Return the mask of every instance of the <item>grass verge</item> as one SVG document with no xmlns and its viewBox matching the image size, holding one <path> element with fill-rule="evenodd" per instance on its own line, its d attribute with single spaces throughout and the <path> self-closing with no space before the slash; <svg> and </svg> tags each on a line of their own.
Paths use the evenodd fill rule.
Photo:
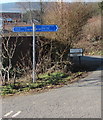
<svg viewBox="0 0 103 120">
<path fill-rule="evenodd" d="M 53 73 L 49 74 L 51 75 L 45 74 L 43 74 L 39 75 L 40 80 L 38 80 L 34 83 L 18 83 L 20 82 L 13 84 L 9 84 L 5 86 L 1 86 L 0 88 L 1 90 L 0 94 L 2 95 L 0 96 L 12 95 L 21 93 L 26 92 L 26 93 L 31 91 L 33 90 L 34 92 L 38 92 L 48 89 L 56 88 L 61 87 L 69 83 L 69 84 L 78 79 L 82 76 L 84 72 L 77 72 L 70 75 L 64 74 L 66 73 L 59 72 L 55 72 Z"/>
</svg>

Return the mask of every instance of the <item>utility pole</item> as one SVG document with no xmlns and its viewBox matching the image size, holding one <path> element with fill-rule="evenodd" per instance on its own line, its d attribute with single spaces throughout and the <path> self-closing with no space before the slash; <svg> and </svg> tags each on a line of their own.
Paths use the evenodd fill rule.
<svg viewBox="0 0 103 120">
<path fill-rule="evenodd" d="M 61 15 L 60 14 L 61 18 L 61 24 L 63 24 L 63 0 L 57 0 L 57 2 L 59 2 L 60 9 Z"/>
<path fill-rule="evenodd" d="M 30 16 L 29 14 L 30 19 L 29 17 L 30 20 L 31 25 L 33 21 L 32 15 L 31 4 L 29 1 L 29 8 Z"/>
<path fill-rule="evenodd" d="M 61 16 L 61 22 L 63 26 L 63 0 L 60 0 L 60 4 Z"/>
<path fill-rule="evenodd" d="M 42 0 L 40 0 L 40 23 L 43 24 L 43 18 L 42 20 L 43 12 L 43 5 Z"/>
<path fill-rule="evenodd" d="M 36 75 L 35 72 L 35 24 L 33 22 L 33 83 L 34 83 L 36 78 L 35 75 Z"/>
</svg>

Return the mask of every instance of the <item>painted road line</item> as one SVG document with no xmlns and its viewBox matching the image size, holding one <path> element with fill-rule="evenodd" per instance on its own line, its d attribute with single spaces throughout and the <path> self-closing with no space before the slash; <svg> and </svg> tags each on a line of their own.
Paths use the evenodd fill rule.
<svg viewBox="0 0 103 120">
<path fill-rule="evenodd" d="M 6 117 L 10 115 L 10 114 L 14 112 L 12 111 L 8 112 L 8 113 L 4 115 Z"/>
<path fill-rule="evenodd" d="M 12 116 L 12 118 L 13 118 L 20 114 L 21 112 L 22 111 L 18 111 L 17 113 Z"/>
</svg>

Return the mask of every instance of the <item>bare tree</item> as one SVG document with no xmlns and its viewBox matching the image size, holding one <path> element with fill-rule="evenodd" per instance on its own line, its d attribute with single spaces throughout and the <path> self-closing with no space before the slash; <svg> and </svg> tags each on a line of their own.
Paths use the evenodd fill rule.
<svg viewBox="0 0 103 120">
<path fill-rule="evenodd" d="M 17 45 L 17 41 L 18 37 L 16 37 L 16 39 L 11 41 L 10 38 L 11 40 L 11 35 L 10 35 L 7 37 L 5 37 L 2 33 L 2 55 L 1 53 L 2 61 L 2 65 L 1 69 L 2 73 L 1 72 L 2 76 L 2 82 L 5 83 L 6 81 L 6 77 L 8 82 L 10 81 L 10 70 L 13 68 L 12 63 L 12 59 L 15 53 L 15 52 Z M 15 78 L 15 73 L 14 76 Z"/>
<path fill-rule="evenodd" d="M 92 11 L 91 8 L 91 6 L 83 3 L 70 3 L 72 4 L 68 3 L 62 2 L 60 3 L 51 3 L 51 5 L 49 5 L 46 9 L 46 10 L 44 18 L 45 24 L 56 24 L 60 27 L 59 28 L 58 32 L 50 33 L 45 33 L 45 36 L 52 39 L 55 39 L 64 43 L 68 46 L 71 47 L 73 47 L 73 43 L 77 42 L 80 39 L 81 35 L 82 28 L 86 23 L 89 17 L 90 19 Z M 67 49 L 65 49 L 66 50 L 62 51 L 63 55 Z M 48 8 L 49 6 L 49 10 Z"/>
<path fill-rule="evenodd" d="M 22 75 L 20 76 L 19 80 L 20 79 L 23 77 L 23 82 L 32 82 L 29 80 L 32 80 L 32 63 L 31 58 L 30 51 L 27 51 L 26 55 L 25 53 L 25 57 L 21 52 L 21 55 L 19 59 L 20 59 L 19 63 L 18 61 L 16 65 L 17 71 L 16 72 Z"/>
</svg>

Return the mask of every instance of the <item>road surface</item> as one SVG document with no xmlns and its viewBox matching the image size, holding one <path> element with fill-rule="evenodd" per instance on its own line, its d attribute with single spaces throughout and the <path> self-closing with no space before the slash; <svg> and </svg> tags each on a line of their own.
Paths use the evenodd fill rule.
<svg viewBox="0 0 103 120">
<path fill-rule="evenodd" d="M 98 69 L 94 71 L 85 78 L 82 79 L 77 82 L 70 85 L 67 85 L 61 88 L 51 90 L 47 92 L 42 93 L 33 95 L 21 96 L 16 96 L 5 98 L 2 101 L 2 117 L 5 118 L 101 118 L 101 73 L 102 67 L 99 67 Z M 83 59 L 87 60 L 84 58 L 83 58 Z"/>
</svg>

